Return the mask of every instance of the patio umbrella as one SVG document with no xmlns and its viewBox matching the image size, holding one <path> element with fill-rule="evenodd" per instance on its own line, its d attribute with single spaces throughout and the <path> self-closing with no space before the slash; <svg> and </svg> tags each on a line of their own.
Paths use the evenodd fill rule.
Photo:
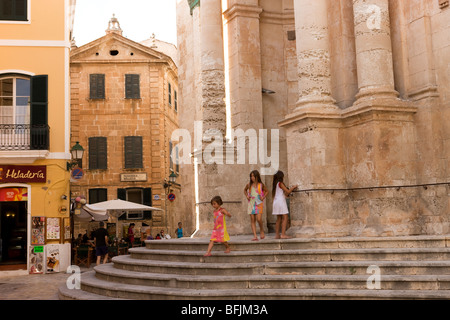
<svg viewBox="0 0 450 320">
<path fill-rule="evenodd" d="M 126 211 L 164 211 L 161 209 L 157 208 L 132 202 L 118 199 L 116 200 L 111 200 L 97 203 L 89 205 L 85 205 L 86 208 L 95 212 L 104 211 L 105 209 L 107 213 L 117 219 Z M 118 237 L 118 225 L 116 228 L 116 237 Z"/>
<path fill-rule="evenodd" d="M 80 214 L 76 214 L 75 213 L 74 218 L 76 221 L 87 222 L 94 220 L 95 221 L 105 221 L 108 219 L 108 215 L 106 210 L 97 210 L 89 209 L 88 207 L 84 206 L 83 207 L 78 210 L 80 210 Z"/>
</svg>

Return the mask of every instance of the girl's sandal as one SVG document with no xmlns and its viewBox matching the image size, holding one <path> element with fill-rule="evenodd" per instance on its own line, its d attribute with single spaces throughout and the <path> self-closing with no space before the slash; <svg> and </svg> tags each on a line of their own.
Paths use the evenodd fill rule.
<svg viewBox="0 0 450 320">
<path fill-rule="evenodd" d="M 209 257 L 213 255 L 211 253 L 207 253 L 203 256 L 205 257 Z"/>
</svg>

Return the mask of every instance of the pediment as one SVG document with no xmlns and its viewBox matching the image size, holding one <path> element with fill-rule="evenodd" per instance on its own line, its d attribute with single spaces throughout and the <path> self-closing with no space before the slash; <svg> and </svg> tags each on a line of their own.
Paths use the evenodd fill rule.
<svg viewBox="0 0 450 320">
<path fill-rule="evenodd" d="M 122 62 L 131 62 L 135 61 L 144 62 L 162 62 L 173 63 L 171 58 L 166 55 L 151 48 L 123 37 L 123 36 L 111 33 L 104 36 L 85 45 L 71 51 L 71 62 L 74 63 L 78 62 L 81 63 L 93 63 L 98 62 L 102 63 L 107 62 L 115 63 Z"/>
</svg>

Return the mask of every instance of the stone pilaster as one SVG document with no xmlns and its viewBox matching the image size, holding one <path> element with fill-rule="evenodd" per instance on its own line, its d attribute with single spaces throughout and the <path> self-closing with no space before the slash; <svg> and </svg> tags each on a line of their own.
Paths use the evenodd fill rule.
<svg viewBox="0 0 450 320">
<path fill-rule="evenodd" d="M 392 50 L 390 26 L 389 7 L 389 0 L 353 0 L 354 22 L 354 26 L 356 49 L 358 84 L 359 91 L 356 97 L 358 101 L 355 104 L 359 104 L 368 99 L 381 98 L 394 99 L 398 97 L 398 93 L 394 88 L 394 80 Z"/>
</svg>

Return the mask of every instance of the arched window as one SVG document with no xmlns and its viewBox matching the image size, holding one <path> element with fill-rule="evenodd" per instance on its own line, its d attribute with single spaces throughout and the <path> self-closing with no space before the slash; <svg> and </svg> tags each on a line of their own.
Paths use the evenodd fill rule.
<svg viewBox="0 0 450 320">
<path fill-rule="evenodd" d="M 26 76 L 4 76 L 0 78 L 0 124 L 30 124 L 30 78 Z"/>
</svg>

